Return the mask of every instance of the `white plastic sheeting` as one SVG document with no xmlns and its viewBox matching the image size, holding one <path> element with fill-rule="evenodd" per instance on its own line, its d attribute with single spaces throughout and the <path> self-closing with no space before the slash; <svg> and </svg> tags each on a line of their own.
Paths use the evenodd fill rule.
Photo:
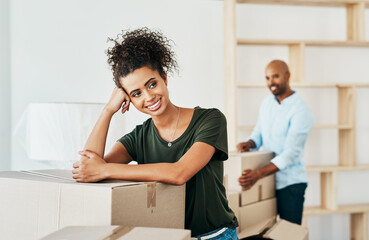
<svg viewBox="0 0 369 240">
<path fill-rule="evenodd" d="M 74 162 L 80 159 L 78 152 L 83 149 L 88 137 L 92 130 L 105 105 L 101 103 L 30 103 L 14 131 L 14 136 L 21 142 L 26 151 L 29 158 L 33 160 L 48 161 L 53 161 Z M 107 152 L 118 139 L 125 134 L 124 127 L 124 118 L 119 114 L 115 114 L 112 119 L 110 125 L 106 143 L 106 150 Z"/>
</svg>

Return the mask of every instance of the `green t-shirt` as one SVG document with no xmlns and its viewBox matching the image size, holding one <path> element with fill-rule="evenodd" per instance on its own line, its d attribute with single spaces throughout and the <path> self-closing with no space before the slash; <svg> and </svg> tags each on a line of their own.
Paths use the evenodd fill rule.
<svg viewBox="0 0 369 240">
<path fill-rule="evenodd" d="M 181 136 L 172 142 L 172 146 L 168 148 L 168 142 L 161 138 L 157 131 L 151 118 L 145 121 L 142 125 L 138 125 L 131 133 L 125 135 L 119 140 L 125 147 L 132 158 L 140 164 L 165 162 L 172 163 L 179 160 L 195 142 L 204 142 L 216 148 L 216 152 L 212 157 L 208 164 L 195 175 L 186 183 L 186 199 L 185 228 L 191 230 L 193 236 L 195 236 L 209 232 L 221 227 L 229 227 L 234 228 L 238 226 L 237 218 L 229 207 L 223 184 L 223 161 L 228 159 L 227 132 L 225 116 L 217 109 L 204 109 L 196 107 L 189 126 Z"/>
</svg>

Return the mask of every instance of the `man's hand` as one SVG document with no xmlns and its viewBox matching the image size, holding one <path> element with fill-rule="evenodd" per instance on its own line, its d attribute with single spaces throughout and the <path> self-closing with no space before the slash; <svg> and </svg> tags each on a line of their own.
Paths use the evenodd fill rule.
<svg viewBox="0 0 369 240">
<path fill-rule="evenodd" d="M 74 179 L 78 182 L 96 182 L 102 180 L 106 178 L 105 176 L 104 167 L 106 163 L 99 155 L 94 152 L 87 150 L 83 150 L 85 151 L 80 151 L 79 153 L 82 157 L 80 161 L 74 163 L 73 166 L 74 170 L 72 170 L 73 176 Z"/>
<path fill-rule="evenodd" d="M 250 189 L 261 177 L 260 171 L 256 170 L 247 169 L 242 172 L 242 176 L 239 177 L 239 182 L 242 187 L 243 192 L 244 191 Z"/>
<path fill-rule="evenodd" d="M 238 144 L 237 145 L 236 147 L 238 152 L 245 152 L 250 151 L 251 147 L 251 144 L 248 142 L 242 142 Z"/>
<path fill-rule="evenodd" d="M 123 89 L 116 87 L 115 87 L 112 94 L 110 99 L 108 103 L 106 104 L 105 108 L 112 112 L 113 113 L 117 112 L 120 108 L 122 108 L 121 111 L 123 115 L 126 111 L 129 111 L 130 101 L 130 99 Z"/>
</svg>

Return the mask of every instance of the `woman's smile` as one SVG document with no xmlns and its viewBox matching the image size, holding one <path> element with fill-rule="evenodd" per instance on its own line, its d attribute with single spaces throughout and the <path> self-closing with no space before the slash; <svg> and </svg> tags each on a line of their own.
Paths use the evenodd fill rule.
<svg viewBox="0 0 369 240">
<path fill-rule="evenodd" d="M 146 107 L 151 111 L 155 111 L 158 110 L 161 106 L 161 97 L 157 102 L 149 106 Z"/>
</svg>

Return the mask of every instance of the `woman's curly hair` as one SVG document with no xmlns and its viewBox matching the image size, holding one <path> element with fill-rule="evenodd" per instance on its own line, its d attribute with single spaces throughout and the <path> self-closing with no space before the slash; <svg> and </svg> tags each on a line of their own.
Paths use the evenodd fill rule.
<svg viewBox="0 0 369 240">
<path fill-rule="evenodd" d="M 126 76 L 139 68 L 146 66 L 158 71 L 161 77 L 165 77 L 166 73 L 173 72 L 178 70 L 177 62 L 174 53 L 171 49 L 171 45 L 170 44 L 172 41 L 163 36 L 159 31 L 152 31 L 145 27 L 131 31 L 122 31 L 122 33 L 118 35 L 116 39 L 109 38 L 108 40 L 114 42 L 114 47 L 112 47 L 107 50 L 108 60 L 108 64 L 110 65 L 113 72 L 114 80 L 116 86 L 122 88 L 122 86 L 119 79 Z"/>
</svg>

